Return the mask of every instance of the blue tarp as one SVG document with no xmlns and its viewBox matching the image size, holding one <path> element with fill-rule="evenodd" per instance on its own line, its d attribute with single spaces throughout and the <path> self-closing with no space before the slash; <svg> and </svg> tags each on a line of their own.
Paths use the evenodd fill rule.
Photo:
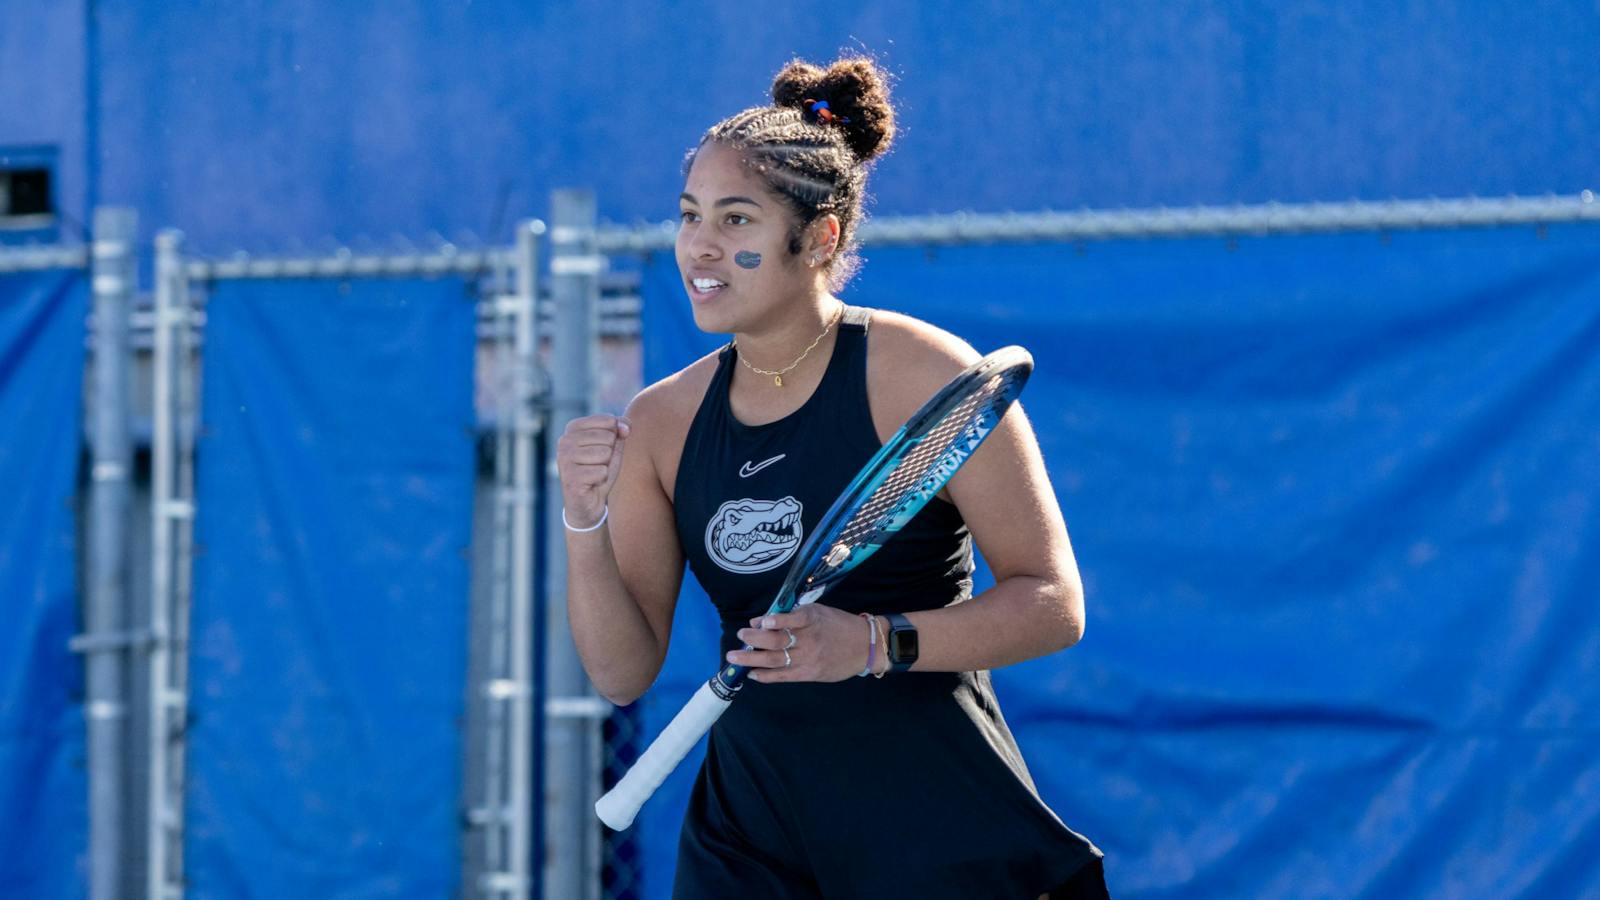
<svg viewBox="0 0 1600 900">
<path fill-rule="evenodd" d="M 208 298 L 203 377 L 202 435 L 197 452 L 197 507 L 189 783 L 186 858 L 190 897 L 335 897 L 448 896 L 459 887 L 459 803 L 471 513 L 474 481 L 473 398 L 474 305 L 462 281 L 359 281 L 225 282 Z"/>
<path fill-rule="evenodd" d="M 73 503 L 80 446 L 87 280 L 80 271 L 0 275 L 0 897 L 79 897 L 86 891 L 87 815 L 81 663 L 67 648 L 79 625 Z"/>
<path fill-rule="evenodd" d="M 1552 897 L 1600 895 L 1600 463 L 1600 227 L 1561 227 L 1201 240 L 875 249 L 847 300 L 921 315 L 985 350 L 1020 342 L 1035 354 L 1038 369 L 1022 401 L 1035 423 L 1087 585 L 1087 635 L 1076 648 L 995 673 L 1002 704 L 1046 801 L 1107 852 L 1107 871 L 1116 897 Z M 646 380 L 665 375 L 726 339 L 696 332 L 670 254 L 645 264 Z M 667 670 L 643 703 L 652 736 L 716 664 L 714 621 L 694 587 L 687 588 Z M 642 816 L 649 897 L 665 897 L 692 765 L 684 767 Z"/>
<path fill-rule="evenodd" d="M 878 212 L 899 214 L 1405 197 L 1567 193 L 1594 186 L 1600 166 L 1600 79 L 1594 76 L 1600 21 L 1591 2 L 1338 2 L 1334 0 L 1019 2 L 1012 0 L 882 0 L 845 7 L 779 3 L 751 16 L 749 0 L 630 4 L 625 23 L 607 3 L 481 0 L 384 6 L 385 14 L 324 19 L 327 0 L 204 5 L 146 0 L 97 0 L 91 21 L 78 3 L 12 0 L 5 7 L 6 59 L 0 86 L 0 133 L 9 145 L 43 143 L 60 147 L 59 208 L 83 221 L 90 213 L 86 185 L 140 210 L 146 232 L 180 221 L 195 241 L 217 249 L 268 245 L 290 236 L 481 231 L 491 210 L 541 210 L 556 185 L 596 185 L 601 218 L 625 222 L 673 217 L 683 154 L 715 121 L 764 100 L 775 73 L 795 55 L 824 65 L 842 52 L 869 51 L 891 72 L 899 137 L 870 182 Z M 449 177 L 411 177 L 420 165 Z M 426 102 L 427 116 L 396 114 Z M 179 171 L 192 190 L 171 188 Z M 181 66 L 165 51 L 182 46 Z"/>
</svg>

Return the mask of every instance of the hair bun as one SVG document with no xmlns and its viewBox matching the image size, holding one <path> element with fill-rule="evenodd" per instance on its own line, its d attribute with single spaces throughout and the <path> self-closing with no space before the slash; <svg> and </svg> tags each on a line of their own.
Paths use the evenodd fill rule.
<svg viewBox="0 0 1600 900">
<path fill-rule="evenodd" d="M 833 62 L 826 70 L 798 59 L 791 61 L 777 74 L 772 87 L 773 104 L 778 107 L 789 107 L 808 113 L 805 100 L 826 101 L 829 111 L 841 120 L 828 126 L 840 128 L 848 145 L 859 160 L 864 162 L 887 152 L 895 132 L 894 112 L 889 97 L 889 79 L 873 60 L 865 57 L 846 57 Z"/>
</svg>

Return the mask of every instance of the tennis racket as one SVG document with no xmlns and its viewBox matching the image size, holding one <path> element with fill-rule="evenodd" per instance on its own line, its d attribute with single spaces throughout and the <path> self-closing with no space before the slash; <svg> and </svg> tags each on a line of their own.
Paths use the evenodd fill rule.
<svg viewBox="0 0 1600 900">
<path fill-rule="evenodd" d="M 922 406 L 871 459 L 820 520 L 800 550 L 767 614 L 783 613 L 815 601 L 846 574 L 867 559 L 936 495 L 997 425 L 1024 386 L 1034 366 L 1031 356 L 1021 347 L 1011 346 L 995 351 L 963 371 Z M 750 671 L 748 666 L 728 664 L 703 685 L 620 781 L 595 804 L 596 813 L 607 826 L 619 831 L 629 827 L 644 803 L 728 707 Z"/>
</svg>

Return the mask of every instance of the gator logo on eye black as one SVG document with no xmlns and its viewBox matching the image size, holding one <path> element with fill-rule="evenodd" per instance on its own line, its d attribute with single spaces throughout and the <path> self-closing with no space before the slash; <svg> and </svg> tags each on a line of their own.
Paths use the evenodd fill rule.
<svg viewBox="0 0 1600 900">
<path fill-rule="evenodd" d="M 744 499 L 724 502 L 708 524 L 705 538 L 708 555 L 720 567 L 735 573 L 758 573 L 780 566 L 792 557 L 801 542 L 803 527 L 801 521 L 802 505 L 790 496 L 776 501 Z"/>
</svg>

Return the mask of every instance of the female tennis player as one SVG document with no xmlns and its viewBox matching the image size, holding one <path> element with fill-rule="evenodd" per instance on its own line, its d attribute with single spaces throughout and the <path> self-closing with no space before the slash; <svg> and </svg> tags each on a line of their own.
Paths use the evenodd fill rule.
<svg viewBox="0 0 1600 900">
<path fill-rule="evenodd" d="M 860 263 L 854 252 L 869 164 L 887 149 L 896 130 L 885 77 L 869 59 L 846 58 L 825 69 L 793 61 L 774 80 L 771 105 L 748 109 L 710 127 L 687 160 L 675 254 L 698 328 L 733 336 L 726 346 L 640 392 L 622 417 L 595 415 L 570 422 L 557 451 L 568 537 L 570 622 L 584 666 L 601 693 L 617 704 L 632 703 L 655 681 L 666 654 L 685 561 L 717 606 L 726 661 L 753 667 L 752 679 L 712 729 L 681 835 L 674 898 L 963 898 L 1106 897 L 1099 850 L 1043 804 L 996 702 L 988 670 L 1061 650 L 1080 640 L 1084 626 L 1082 587 L 1068 537 L 1030 425 L 1015 406 L 939 497 L 819 602 L 770 617 L 764 614 L 803 538 L 868 459 L 922 403 L 979 355 L 947 332 L 907 316 L 845 305 L 835 296 Z M 997 584 L 971 597 L 974 540 L 992 568 Z"/>
</svg>

